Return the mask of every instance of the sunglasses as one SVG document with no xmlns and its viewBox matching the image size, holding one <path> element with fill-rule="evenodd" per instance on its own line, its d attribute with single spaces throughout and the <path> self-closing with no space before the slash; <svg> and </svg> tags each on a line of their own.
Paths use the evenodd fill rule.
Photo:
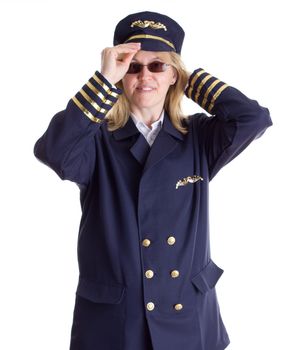
<svg viewBox="0 0 298 350">
<path fill-rule="evenodd" d="M 126 73 L 129 74 L 136 74 L 141 72 L 144 66 L 146 66 L 149 71 L 155 73 L 165 72 L 168 67 L 170 65 L 163 62 L 158 61 L 154 61 L 146 65 L 143 65 L 139 63 L 133 62 L 134 63 L 130 63 L 128 70 Z"/>
</svg>

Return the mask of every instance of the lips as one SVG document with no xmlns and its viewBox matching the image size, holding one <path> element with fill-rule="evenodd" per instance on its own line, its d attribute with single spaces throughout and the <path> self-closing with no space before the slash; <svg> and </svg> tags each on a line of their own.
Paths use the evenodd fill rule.
<svg viewBox="0 0 298 350">
<path fill-rule="evenodd" d="M 140 92 L 149 92 L 155 90 L 155 88 L 151 86 L 145 85 L 139 85 L 141 86 L 137 86 L 136 90 Z"/>
</svg>

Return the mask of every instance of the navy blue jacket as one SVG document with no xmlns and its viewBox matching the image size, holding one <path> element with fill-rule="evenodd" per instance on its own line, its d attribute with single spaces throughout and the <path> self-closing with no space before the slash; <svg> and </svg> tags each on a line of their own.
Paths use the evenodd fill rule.
<svg viewBox="0 0 298 350">
<path fill-rule="evenodd" d="M 208 213 L 208 183 L 221 168 L 235 157 L 272 124 L 268 110 L 244 95 L 238 90 L 225 84 L 199 68 L 191 76 L 185 93 L 212 115 L 201 113 L 190 116 L 185 122 L 189 132 L 184 135 L 174 127 L 169 116 L 165 115 L 163 126 L 151 148 L 130 117 L 124 128 L 108 131 L 105 115 L 117 100 L 121 90 L 116 90 L 98 71 L 69 102 L 66 108 L 54 116 L 44 134 L 36 143 L 34 150 L 36 157 L 49 166 L 62 178 L 79 184 L 82 213 L 78 241 L 79 276 L 71 338 L 71 350 L 167 350 L 223 350 L 230 342 L 222 321 L 216 295 L 215 286 L 223 271 L 211 260 L 209 242 Z"/>
</svg>

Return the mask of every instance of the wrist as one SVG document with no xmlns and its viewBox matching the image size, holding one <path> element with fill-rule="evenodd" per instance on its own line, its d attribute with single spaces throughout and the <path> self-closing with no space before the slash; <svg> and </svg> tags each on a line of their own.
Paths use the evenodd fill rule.
<svg viewBox="0 0 298 350">
<path fill-rule="evenodd" d="M 111 85 L 112 88 L 116 89 L 118 88 L 114 85 L 119 81 L 115 81 L 115 78 L 109 74 L 103 71 L 99 72 L 97 70 L 97 74 L 98 74 L 105 79 L 107 84 Z"/>
</svg>

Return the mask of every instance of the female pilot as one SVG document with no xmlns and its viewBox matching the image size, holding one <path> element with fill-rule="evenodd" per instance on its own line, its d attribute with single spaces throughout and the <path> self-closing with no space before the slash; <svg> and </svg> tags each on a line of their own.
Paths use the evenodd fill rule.
<svg viewBox="0 0 298 350">
<path fill-rule="evenodd" d="M 68 103 L 66 109 L 56 114 L 43 135 L 36 143 L 34 150 L 36 157 L 55 171 L 61 177 L 79 185 L 82 212 L 78 241 L 79 278 L 76 296 L 71 337 L 71 350 L 182 350 L 223 350 L 229 345 L 229 338 L 221 318 L 216 296 L 215 286 L 223 271 L 211 259 L 209 243 L 208 212 L 208 184 L 222 167 L 233 159 L 272 124 L 268 110 L 227 84 L 198 67 L 191 75 L 187 73 L 180 56 L 185 32 L 177 22 L 165 15 L 152 12 L 141 12 L 127 16 L 117 24 L 114 35 L 114 46 L 103 50 L 101 67 Z M 184 116 L 181 110 L 181 102 L 184 94 L 208 112 Z"/>
</svg>

